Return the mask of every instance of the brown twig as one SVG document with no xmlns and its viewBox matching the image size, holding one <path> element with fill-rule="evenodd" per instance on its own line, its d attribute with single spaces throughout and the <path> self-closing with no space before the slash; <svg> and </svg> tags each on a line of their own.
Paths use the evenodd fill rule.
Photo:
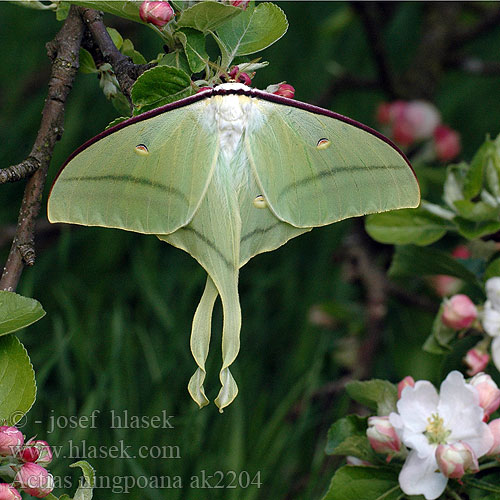
<svg viewBox="0 0 500 500">
<path fill-rule="evenodd" d="M 137 65 L 133 63 L 131 59 L 120 52 L 113 42 L 103 22 L 101 13 L 95 10 L 81 7 L 80 10 L 82 17 L 101 53 L 104 61 L 109 63 L 112 66 L 122 92 L 131 104 L 131 88 L 139 76 L 145 71 L 154 66 L 153 64 Z"/>
<path fill-rule="evenodd" d="M 63 131 L 64 109 L 66 99 L 71 89 L 74 78 L 78 69 L 78 53 L 85 27 L 82 22 L 76 7 L 72 6 L 65 22 L 53 41 L 47 44 L 48 55 L 52 61 L 52 71 L 48 86 L 48 95 L 43 109 L 41 124 L 32 151 L 27 160 L 18 165 L 23 165 L 31 159 L 36 159 L 37 169 L 29 180 L 26 186 L 19 215 L 16 231 L 7 261 L 0 279 L 0 290 L 15 291 L 25 264 L 31 266 L 34 262 L 34 232 L 35 220 L 40 210 L 42 193 L 45 183 L 48 168 L 56 141 L 61 137 Z M 29 169 L 27 165 L 17 170 Z"/>
</svg>

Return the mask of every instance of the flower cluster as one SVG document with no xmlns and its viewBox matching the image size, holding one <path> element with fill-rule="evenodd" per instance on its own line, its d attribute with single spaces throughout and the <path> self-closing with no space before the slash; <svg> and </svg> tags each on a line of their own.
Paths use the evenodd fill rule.
<svg viewBox="0 0 500 500">
<path fill-rule="evenodd" d="M 478 472 L 479 466 L 478 459 L 484 456 L 498 456 L 500 452 L 500 419 L 496 419 L 487 424 L 489 417 L 500 405 L 500 391 L 490 376 L 482 373 L 466 381 L 461 373 L 453 370 L 441 385 L 439 393 L 429 381 L 414 381 L 410 376 L 402 380 L 398 387 L 399 398 L 396 411 L 387 416 L 370 417 L 368 421 L 367 436 L 372 447 L 376 452 L 387 454 L 389 458 L 397 454 L 406 458 L 399 476 L 400 487 L 407 495 L 422 495 L 428 500 L 436 499 L 443 493 L 450 478 L 459 479 L 465 474 Z"/>
<path fill-rule="evenodd" d="M 476 306 L 468 296 L 463 294 L 458 294 L 444 300 L 442 311 L 441 320 L 444 325 L 455 330 L 461 330 L 473 327 L 486 334 L 486 338 L 482 340 L 473 348 L 468 351 L 464 359 L 469 375 L 474 375 L 484 370 L 489 362 L 490 356 L 486 350 L 491 342 L 491 352 L 494 364 L 500 371 L 500 276 L 488 279 L 485 286 L 487 299 L 483 306 Z"/>
<path fill-rule="evenodd" d="M 441 116 L 438 110 L 430 103 L 418 100 L 412 101 L 398 100 L 390 103 L 381 103 L 377 110 L 377 121 L 385 128 L 384 132 L 402 147 L 406 148 L 425 141 L 430 147 L 433 157 L 441 161 L 449 161 L 455 158 L 460 152 L 461 148 L 460 137 L 458 133 L 447 126 L 441 123 Z"/>
<path fill-rule="evenodd" d="M 53 476 L 44 468 L 52 461 L 52 450 L 46 441 L 31 439 L 25 442 L 23 434 L 15 427 L 5 425 L 0 427 L 0 474 L 4 480 L 7 476 L 10 482 L 0 483 L 0 500 L 21 500 L 19 489 L 35 497 L 40 498 L 46 497 L 53 490 L 54 484 Z"/>
</svg>

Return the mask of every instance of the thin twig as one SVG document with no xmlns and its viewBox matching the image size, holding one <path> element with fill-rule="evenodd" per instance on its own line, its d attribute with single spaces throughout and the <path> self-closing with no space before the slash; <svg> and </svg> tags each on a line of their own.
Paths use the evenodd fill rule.
<svg viewBox="0 0 500 500">
<path fill-rule="evenodd" d="M 76 7 L 72 6 L 68 16 L 63 26 L 53 41 L 47 44 L 48 54 L 52 61 L 52 68 L 51 77 L 48 84 L 48 94 L 42 114 L 41 124 L 31 153 L 28 158 L 36 158 L 39 163 L 38 168 L 29 180 L 26 186 L 19 215 L 16 232 L 0 282 L 0 290 L 15 291 L 25 264 L 33 265 L 35 256 L 34 249 L 34 234 L 35 220 L 40 210 L 42 195 L 48 168 L 56 141 L 61 137 L 63 130 L 64 113 L 65 101 L 71 89 L 78 67 L 79 48 L 85 27 L 82 22 Z"/>
<path fill-rule="evenodd" d="M 91 34 L 93 39 L 97 44 L 104 60 L 112 66 L 122 92 L 131 104 L 131 88 L 139 76 L 146 70 L 154 66 L 153 64 L 137 65 L 133 63 L 131 59 L 120 52 L 113 42 L 103 22 L 101 13 L 93 9 L 80 7 L 80 11 L 83 19 Z"/>
</svg>

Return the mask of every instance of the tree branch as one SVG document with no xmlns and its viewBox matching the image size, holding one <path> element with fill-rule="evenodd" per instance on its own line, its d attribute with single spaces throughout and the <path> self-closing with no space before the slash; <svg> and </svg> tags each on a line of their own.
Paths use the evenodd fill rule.
<svg viewBox="0 0 500 500">
<path fill-rule="evenodd" d="M 5 175 L 12 179 L 16 171 L 21 174 L 33 168 L 36 159 L 36 170 L 26 185 L 15 234 L 7 261 L 0 279 L 0 290 L 15 291 L 25 264 L 33 265 L 35 257 L 34 246 L 34 230 L 35 220 L 40 210 L 42 194 L 44 187 L 48 168 L 56 141 L 60 139 L 63 131 L 64 109 L 66 99 L 72 87 L 73 81 L 78 69 L 78 54 L 85 27 L 82 22 L 76 7 L 72 6 L 68 16 L 63 26 L 53 41 L 47 44 L 48 55 L 52 61 L 52 71 L 48 86 L 48 95 L 43 109 L 40 127 L 32 151 L 26 161 L 11 168 Z"/>
<path fill-rule="evenodd" d="M 489 7 L 483 9 L 481 19 L 474 25 L 470 27 L 458 29 L 450 46 L 454 49 L 458 48 L 499 26 L 500 20 L 500 7 L 494 8 Z"/>
<path fill-rule="evenodd" d="M 95 10 L 88 8 L 80 7 L 82 18 L 89 30 L 100 51 L 105 62 L 108 62 L 112 66 L 122 92 L 131 104 L 131 88 L 139 76 L 145 71 L 154 66 L 153 64 L 137 65 L 132 62 L 130 58 L 121 53 L 114 44 L 103 22 L 101 13 Z"/>
</svg>

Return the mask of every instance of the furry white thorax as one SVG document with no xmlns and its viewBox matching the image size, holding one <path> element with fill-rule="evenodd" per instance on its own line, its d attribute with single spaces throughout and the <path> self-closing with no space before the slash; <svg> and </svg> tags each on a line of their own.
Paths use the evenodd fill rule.
<svg viewBox="0 0 500 500">
<path fill-rule="evenodd" d="M 261 114 L 253 98 L 243 95 L 231 94 L 227 95 L 216 95 L 207 100 L 207 115 L 208 127 L 219 136 L 219 148 L 222 161 L 219 168 L 230 170 L 225 173 L 234 181 L 236 189 L 244 182 L 247 175 L 248 160 L 241 143 L 243 135 L 249 128 L 253 129 L 262 121 Z M 216 88 L 229 90 L 238 89 L 246 90 L 250 88 L 240 83 L 225 83 Z"/>
</svg>

